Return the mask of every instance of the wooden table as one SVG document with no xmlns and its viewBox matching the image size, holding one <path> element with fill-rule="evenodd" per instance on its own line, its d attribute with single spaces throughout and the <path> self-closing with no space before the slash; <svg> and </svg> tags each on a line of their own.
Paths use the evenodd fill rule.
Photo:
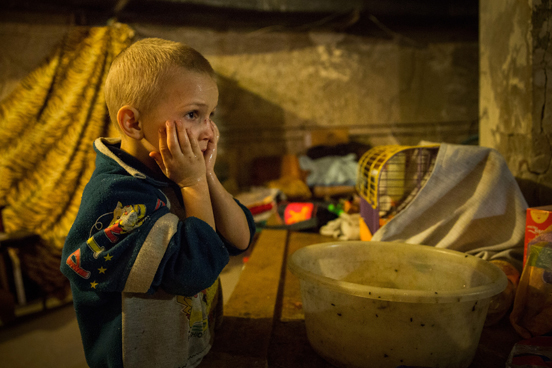
<svg viewBox="0 0 552 368">
<path fill-rule="evenodd" d="M 287 267 L 287 258 L 296 250 L 311 244 L 336 241 L 334 239 L 313 233 L 305 233 L 282 230 L 264 229 L 257 241 L 250 257 L 244 268 L 234 291 L 224 308 L 224 321 L 221 328 L 217 333 L 213 349 L 199 367 L 205 368 L 253 368 L 257 367 L 282 368 L 333 368 L 311 348 L 307 338 L 298 279 L 290 273 Z M 476 355 L 470 368 L 503 368 L 513 346 L 520 338 L 505 318 L 499 325 L 484 328 Z"/>
</svg>

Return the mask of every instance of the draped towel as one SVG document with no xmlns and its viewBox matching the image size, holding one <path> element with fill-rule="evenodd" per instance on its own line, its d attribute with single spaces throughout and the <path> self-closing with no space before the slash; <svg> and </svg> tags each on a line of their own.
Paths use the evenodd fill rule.
<svg viewBox="0 0 552 368">
<path fill-rule="evenodd" d="M 421 244 L 467 252 L 485 259 L 504 258 L 521 267 L 520 261 L 523 257 L 523 245 L 527 204 L 514 177 L 510 171 L 504 159 L 496 150 L 484 147 L 464 146 L 442 143 L 440 147 L 434 169 L 425 185 L 408 206 L 373 235 L 372 240 L 381 241 L 398 241 L 415 244 Z"/>
<path fill-rule="evenodd" d="M 109 122 L 103 91 L 104 81 L 113 58 L 131 43 L 134 33 L 130 27 L 119 23 L 114 23 L 105 27 L 75 27 L 66 35 L 61 43 L 41 66 L 25 77 L 12 93 L 0 103 L 0 205 L 6 232 L 27 231 L 40 235 L 46 245 L 54 250 L 60 250 L 77 213 L 83 189 L 94 169 L 95 154 L 91 144 L 97 137 L 118 135 L 115 129 Z"/>
</svg>

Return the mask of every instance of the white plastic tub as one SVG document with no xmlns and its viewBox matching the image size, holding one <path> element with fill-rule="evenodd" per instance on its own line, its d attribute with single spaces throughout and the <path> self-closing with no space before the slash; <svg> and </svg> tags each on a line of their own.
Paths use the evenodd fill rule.
<svg viewBox="0 0 552 368">
<path fill-rule="evenodd" d="M 290 257 L 289 269 L 299 278 L 308 339 L 313 348 L 326 360 L 339 367 L 396 367 L 401 365 L 431 367 L 465 368 L 469 366 L 476 351 L 491 297 L 503 291 L 507 284 L 507 278 L 499 268 L 484 260 L 458 252 L 426 246 L 399 243 L 355 241 L 312 245 L 298 250 Z"/>
</svg>

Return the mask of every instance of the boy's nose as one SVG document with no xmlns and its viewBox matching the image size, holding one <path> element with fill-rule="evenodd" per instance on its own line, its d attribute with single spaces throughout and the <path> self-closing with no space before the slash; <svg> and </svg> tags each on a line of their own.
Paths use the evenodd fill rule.
<svg viewBox="0 0 552 368">
<path fill-rule="evenodd" d="M 210 118 L 204 119 L 201 125 L 201 134 L 200 136 L 202 140 L 211 140 L 213 137 L 213 131 L 211 127 L 210 120 L 211 122 Z"/>
</svg>

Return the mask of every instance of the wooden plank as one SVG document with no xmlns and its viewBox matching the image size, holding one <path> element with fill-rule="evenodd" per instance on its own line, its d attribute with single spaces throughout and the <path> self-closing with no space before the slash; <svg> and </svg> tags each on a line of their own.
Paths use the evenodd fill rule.
<svg viewBox="0 0 552 368">
<path fill-rule="evenodd" d="M 316 353 L 308 342 L 301 300 L 299 281 L 286 266 L 284 284 L 281 299 L 281 317 L 274 323 L 268 358 L 270 368 L 329 368 L 334 367 Z M 287 263 L 295 251 L 308 245 L 329 242 L 335 242 L 335 239 L 314 233 L 291 232 L 288 241 Z"/>
<path fill-rule="evenodd" d="M 255 368 L 268 366 L 267 356 L 274 322 L 274 314 L 287 240 L 287 231 L 265 229 L 261 233 L 254 247 L 251 255 L 242 272 L 234 290 L 224 308 L 224 319 L 221 327 L 216 333 L 212 350 L 204 359 L 201 364 L 201 368 L 248 367 Z"/>
<path fill-rule="evenodd" d="M 276 321 L 272 334 L 272 338 L 269 350 L 268 360 L 270 368 L 334 368 L 334 366 L 326 361 L 314 351 L 309 342 L 307 337 L 307 333 L 304 320 L 297 320 L 288 322 Z"/>
<path fill-rule="evenodd" d="M 203 359 L 200 365 L 201 368 L 236 368 L 240 367 L 255 368 L 268 368 L 268 348 L 272 332 L 273 318 L 260 318 L 256 319 L 233 317 L 224 317 L 221 327 L 215 333 L 215 340 L 212 349 Z"/>
<path fill-rule="evenodd" d="M 248 261 L 245 265 L 233 293 L 224 308 L 225 309 L 224 316 L 251 318 L 273 318 L 285 249 L 287 237 L 287 230 L 278 230 L 264 229 L 261 234 Z"/>
<path fill-rule="evenodd" d="M 282 305 L 281 321 L 289 321 L 304 320 L 304 315 L 301 299 L 300 284 L 298 278 L 291 273 L 288 267 L 286 267 Z M 336 242 L 334 238 L 325 236 L 315 233 L 310 233 L 292 232 L 290 235 L 287 256 L 288 262 L 291 255 L 297 250 L 309 245 L 328 242 Z"/>
<path fill-rule="evenodd" d="M 481 367 L 490 368 L 504 368 L 509 355 L 514 345 L 522 339 L 516 332 L 511 324 L 507 315 L 495 325 L 484 327 L 474 359 L 469 368 L 477 368 Z"/>
</svg>

